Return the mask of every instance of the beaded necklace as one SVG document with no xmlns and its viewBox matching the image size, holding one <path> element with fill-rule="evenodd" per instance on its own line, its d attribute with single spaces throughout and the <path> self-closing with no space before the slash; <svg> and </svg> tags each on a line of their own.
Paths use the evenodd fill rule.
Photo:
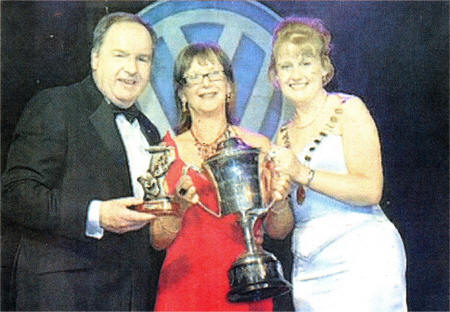
<svg viewBox="0 0 450 312">
<path fill-rule="evenodd" d="M 230 137 L 231 137 L 232 133 L 231 125 L 227 123 L 224 129 L 216 139 L 215 139 L 210 143 L 206 143 L 202 142 L 197 138 L 192 129 L 192 126 L 190 129 L 191 134 L 194 139 L 196 147 L 200 156 L 203 160 L 208 158 L 216 154 L 217 150 L 219 144 Z"/>
<path fill-rule="evenodd" d="M 343 107 L 336 107 L 332 115 L 329 120 L 314 138 L 312 141 L 312 146 L 309 147 L 304 157 L 303 165 L 310 167 L 311 160 L 314 152 L 315 152 L 322 141 L 327 135 L 333 132 L 337 124 L 338 120 L 337 115 L 341 115 L 343 112 Z M 289 135 L 288 126 L 292 121 L 291 119 L 288 124 L 280 128 L 281 141 L 283 146 L 290 149 L 291 147 L 291 141 Z M 297 192 L 297 201 L 299 205 L 304 201 L 305 197 L 305 189 L 303 185 L 299 185 Z M 341 98 L 341 105 L 345 103 L 346 99 Z"/>
</svg>

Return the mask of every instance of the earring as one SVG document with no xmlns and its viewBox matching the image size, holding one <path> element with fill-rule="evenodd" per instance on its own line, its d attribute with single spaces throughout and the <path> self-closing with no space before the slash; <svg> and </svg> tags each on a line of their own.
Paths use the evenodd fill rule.
<svg viewBox="0 0 450 312">
<path fill-rule="evenodd" d="M 182 102 L 182 111 L 183 113 L 187 111 L 187 102 Z"/>
<path fill-rule="evenodd" d="M 227 93 L 225 101 L 227 105 L 228 104 L 229 104 L 231 100 L 231 93 Z"/>
</svg>

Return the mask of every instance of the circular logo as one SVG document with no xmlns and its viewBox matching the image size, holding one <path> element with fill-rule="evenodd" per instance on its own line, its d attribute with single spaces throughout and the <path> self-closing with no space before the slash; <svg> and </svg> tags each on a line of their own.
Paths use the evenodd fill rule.
<svg viewBox="0 0 450 312">
<path fill-rule="evenodd" d="M 282 97 L 279 92 L 274 90 L 269 80 L 267 73 L 270 62 L 272 31 L 281 18 L 268 8 L 256 2 L 238 1 L 162 1 L 153 4 L 145 8 L 138 14 L 153 27 L 158 37 L 152 69 L 152 85 L 148 86 L 140 99 L 143 112 L 154 122 L 162 134 L 174 128 L 178 120 L 174 96 L 173 75 L 174 62 L 179 52 L 187 45 L 194 42 L 215 42 L 225 51 L 231 60 L 236 84 L 236 113 L 241 126 L 263 134 L 269 137 L 273 136 L 280 124 L 288 113 L 282 104 Z"/>
</svg>

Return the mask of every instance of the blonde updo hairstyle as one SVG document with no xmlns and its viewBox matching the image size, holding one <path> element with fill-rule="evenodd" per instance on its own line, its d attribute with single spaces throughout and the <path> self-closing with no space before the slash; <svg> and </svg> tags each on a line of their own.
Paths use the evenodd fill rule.
<svg viewBox="0 0 450 312">
<path fill-rule="evenodd" d="M 321 60 L 322 67 L 325 69 L 326 73 L 323 77 L 322 84 L 324 86 L 330 82 L 334 75 L 334 67 L 330 58 L 330 53 L 332 48 L 331 41 L 331 34 L 325 27 L 322 21 L 316 18 L 298 17 L 289 17 L 280 22 L 276 28 L 272 40 L 272 51 L 271 62 L 269 68 L 269 77 L 275 88 L 279 89 L 279 85 L 276 78 L 276 56 L 280 47 L 284 43 L 289 42 L 298 45 L 300 45 L 308 43 L 313 45 L 318 53 Z"/>
</svg>

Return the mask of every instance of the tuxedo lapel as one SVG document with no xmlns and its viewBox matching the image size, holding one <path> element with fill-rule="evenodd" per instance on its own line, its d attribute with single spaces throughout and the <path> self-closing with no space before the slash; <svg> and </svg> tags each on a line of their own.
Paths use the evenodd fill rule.
<svg viewBox="0 0 450 312">
<path fill-rule="evenodd" d="M 106 150 L 109 157 L 113 162 L 116 166 L 124 168 L 126 172 L 122 173 L 129 177 L 128 165 L 127 161 L 126 152 L 120 136 L 120 134 L 115 123 L 115 118 L 110 106 L 107 102 L 103 99 L 100 105 L 90 117 L 90 121 L 104 144 Z"/>
<path fill-rule="evenodd" d="M 138 119 L 140 126 L 142 132 L 150 145 L 154 145 L 158 144 L 162 141 L 161 140 L 159 132 L 153 123 L 149 120 L 147 118 L 141 111 L 138 117 Z"/>
</svg>

